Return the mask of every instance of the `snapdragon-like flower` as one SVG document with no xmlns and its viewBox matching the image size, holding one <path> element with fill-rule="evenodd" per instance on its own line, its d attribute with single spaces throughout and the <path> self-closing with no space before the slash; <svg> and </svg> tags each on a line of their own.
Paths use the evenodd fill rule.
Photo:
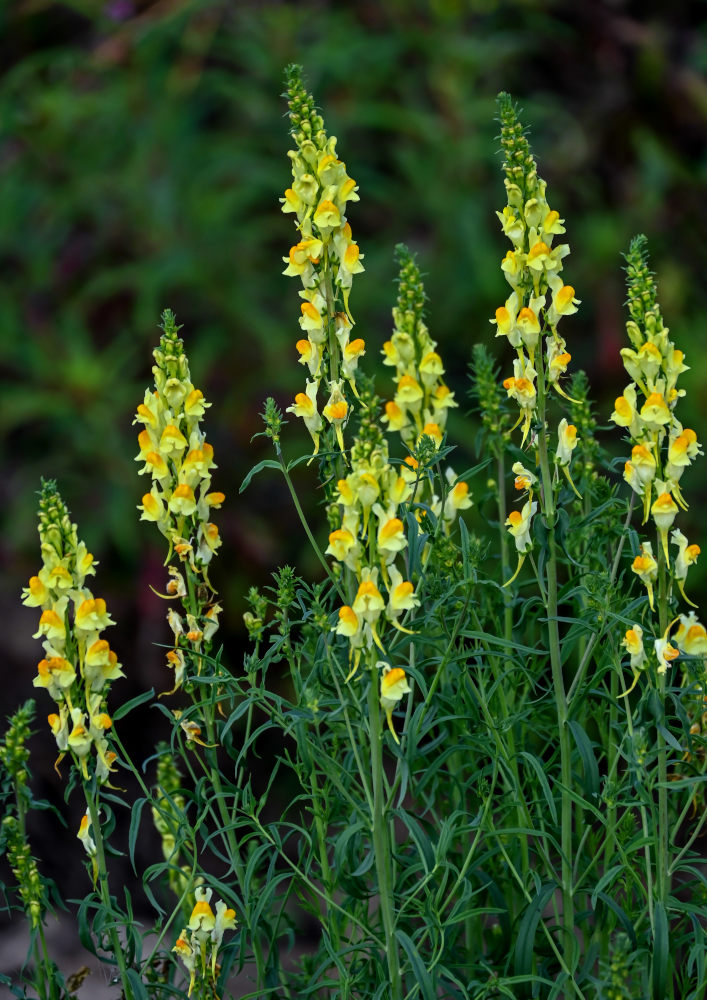
<svg viewBox="0 0 707 1000">
<path fill-rule="evenodd" d="M 630 666 L 633 673 L 633 681 L 628 690 L 624 692 L 624 696 L 628 695 L 634 688 L 639 678 L 641 672 L 645 669 L 647 662 L 643 640 L 643 629 L 639 624 L 635 623 L 631 628 L 627 630 L 621 644 L 630 655 Z"/>
<path fill-rule="evenodd" d="M 688 544 L 688 540 L 680 529 L 675 529 L 670 536 L 671 542 L 678 547 L 678 553 L 674 562 L 674 577 L 685 602 L 693 607 L 697 607 L 685 594 L 684 586 L 689 567 L 695 564 L 701 551 L 697 544 Z"/>
<path fill-rule="evenodd" d="M 654 610 L 653 587 L 658 575 L 658 565 L 654 557 L 651 543 L 648 540 L 641 545 L 641 549 L 639 555 L 634 558 L 631 569 L 639 578 L 646 588 L 648 595 L 651 610 Z"/>
<path fill-rule="evenodd" d="M 143 425 L 138 437 L 140 451 L 135 460 L 145 463 L 138 474 L 151 476 L 151 490 L 142 497 L 141 519 L 154 522 L 169 544 L 167 563 L 177 556 L 181 567 L 170 566 L 165 599 L 178 599 L 182 604 L 185 616 L 170 607 L 167 618 L 174 637 L 174 649 L 167 654 L 167 665 L 175 671 L 172 693 L 182 685 L 189 655 L 196 655 L 198 673 L 218 625 L 219 605 L 208 575 L 209 566 L 222 543 L 217 526 L 211 520 L 213 510 L 221 508 L 225 495 L 212 489 L 212 471 L 215 467 L 213 447 L 207 442 L 201 424 L 209 404 L 191 381 L 188 361 L 173 312 L 165 310 L 162 317 L 162 336 L 154 354 L 154 389 L 146 390 L 143 402 L 138 406 L 134 423 Z"/>
<path fill-rule="evenodd" d="M 682 652 L 691 657 L 707 657 L 707 631 L 693 610 L 688 615 L 680 614 L 679 619 L 679 624 L 672 638 L 675 643 Z"/>
<path fill-rule="evenodd" d="M 286 69 L 286 91 L 292 135 L 296 148 L 288 153 L 291 161 L 293 181 L 281 199 L 283 212 L 294 215 L 298 233 L 297 241 L 283 259 L 286 264 L 285 275 L 299 278 L 302 284 L 299 325 L 304 336 L 296 343 L 300 363 L 306 366 L 311 377 L 305 393 L 299 393 L 288 411 L 303 419 L 313 441 L 316 455 L 324 418 L 333 428 L 343 452 L 341 429 L 348 419 L 348 407 L 342 392 L 342 381 L 348 382 L 354 396 L 358 395 L 355 382 L 358 362 L 365 352 L 365 342 L 360 338 L 349 340 L 353 322 L 349 308 L 349 298 L 354 275 L 363 272 L 362 256 L 346 216 L 348 202 L 359 201 L 356 182 L 348 176 L 345 165 L 336 155 L 336 137 L 327 135 L 324 123 L 303 83 L 300 66 L 292 65 Z M 320 413 L 317 407 L 317 393 L 322 380 L 328 388 L 329 400 Z"/>
<path fill-rule="evenodd" d="M 191 996 L 198 974 L 205 984 L 209 978 L 214 985 L 218 974 L 218 953 L 226 931 L 236 929 L 236 912 L 220 900 L 216 904 L 215 914 L 210 904 L 213 893 L 212 889 L 200 886 L 195 889 L 195 902 L 186 928 L 181 931 L 172 950 L 179 956 L 190 975 L 188 995 Z"/>
<path fill-rule="evenodd" d="M 111 681 L 124 676 L 116 655 L 100 633 L 113 623 L 103 599 L 94 597 L 86 582 L 88 577 L 95 574 L 95 561 L 82 542 L 54 482 L 42 483 L 39 507 L 39 531 L 43 564 L 37 576 L 31 578 L 22 595 L 24 605 L 41 608 L 38 630 L 33 637 L 42 639 L 44 654 L 33 682 L 35 687 L 44 688 L 57 705 L 57 712 L 49 714 L 48 721 L 59 750 L 58 763 L 68 752 L 85 780 L 89 779 L 89 765 L 93 769 L 100 784 L 108 781 L 116 756 L 109 746 L 109 731 L 113 723 L 106 710 L 106 700 Z"/>
<path fill-rule="evenodd" d="M 668 538 L 680 508 L 687 508 L 679 482 L 685 470 L 702 451 L 694 431 L 682 425 L 675 415 L 676 405 L 685 391 L 677 388 L 678 377 L 687 370 L 682 352 L 675 347 L 664 324 L 658 303 L 656 282 L 648 266 L 647 240 L 643 235 L 632 240 L 626 259 L 629 319 L 625 327 L 632 346 L 620 352 L 631 381 L 616 400 L 611 419 L 620 427 L 625 428 L 631 442 L 631 455 L 624 468 L 624 478 L 635 493 L 643 500 L 643 523 L 651 517 L 656 529 L 663 559 L 685 601 L 684 584 L 688 569 L 699 554 L 699 546 L 690 546 L 678 528 L 669 537 L 678 550 L 672 564 Z M 649 545 L 645 542 L 642 553 L 631 566 L 648 589 L 649 603 L 653 609 L 653 587 L 658 570 Z"/>
<path fill-rule="evenodd" d="M 400 742 L 395 730 L 392 719 L 392 713 L 404 696 L 411 691 L 405 672 L 401 667 L 391 668 L 385 664 L 381 677 L 380 686 L 380 703 L 385 713 L 389 729 L 396 743 Z"/>
<path fill-rule="evenodd" d="M 526 555 L 531 551 L 533 543 L 530 534 L 532 519 L 538 508 L 537 502 L 529 499 L 524 505 L 521 511 L 512 510 L 505 522 L 509 532 L 513 536 L 518 554 L 518 564 L 514 574 L 503 586 L 509 586 L 517 577 L 523 565 Z"/>
<path fill-rule="evenodd" d="M 567 244 L 553 245 L 556 236 L 564 235 L 565 229 L 557 211 L 550 208 L 546 196 L 546 183 L 537 175 L 537 166 L 519 120 L 517 110 L 508 94 L 498 95 L 507 199 L 507 206 L 497 214 L 502 230 L 512 245 L 500 265 L 512 290 L 511 295 L 496 311 L 490 322 L 496 327 L 496 336 L 504 336 L 517 353 L 513 375 L 503 382 L 509 396 L 519 404 L 523 444 L 527 439 L 537 402 L 537 353 L 544 335 L 545 341 L 544 369 L 546 382 L 568 399 L 559 382 L 571 359 L 558 328 L 561 319 L 576 312 L 580 300 L 576 298 L 574 288 L 562 280 L 563 259 L 570 252 Z"/>
</svg>

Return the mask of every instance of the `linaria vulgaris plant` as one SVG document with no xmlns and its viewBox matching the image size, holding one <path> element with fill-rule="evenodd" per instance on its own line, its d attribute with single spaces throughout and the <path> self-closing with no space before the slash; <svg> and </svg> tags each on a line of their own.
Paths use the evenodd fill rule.
<svg viewBox="0 0 707 1000">
<path fill-rule="evenodd" d="M 300 333 L 293 355 L 305 369 L 305 385 L 285 411 L 303 421 L 312 449 L 289 458 L 293 436 L 273 398 L 265 400 L 262 425 L 275 453 L 247 475 L 267 474 L 295 509 L 322 568 L 319 580 L 305 580 L 288 565 L 275 570 L 270 588 L 249 590 L 245 623 L 252 647 L 240 665 L 214 644 L 220 615 L 216 558 L 223 543 L 211 515 L 227 500 L 211 483 L 217 466 L 203 426 L 209 404 L 193 382 L 175 316 L 164 311 L 152 385 L 137 407 L 139 474 L 148 477 L 139 510 L 164 538 L 167 655 L 164 688 L 121 704 L 119 680 L 133 668 L 126 649 L 119 660 L 102 634 L 113 620 L 87 583 L 96 568 L 53 482 L 42 485 L 39 515 L 42 566 L 24 591 L 24 603 L 38 609 L 43 654 L 35 680 L 58 751 L 57 770 L 86 807 L 78 834 L 87 856 L 86 896 L 77 913 L 82 939 L 107 966 L 124 997 L 377 998 L 575 998 L 699 1000 L 707 990 L 704 853 L 707 634 L 689 597 L 688 575 L 700 552 L 678 525 L 688 501 L 682 473 L 702 452 L 696 432 L 679 421 L 685 357 L 664 326 L 644 235 L 633 239 L 626 255 L 628 345 L 620 352 L 629 378 L 610 416 L 625 440 L 624 484 L 596 438 L 598 422 L 586 377 L 572 368 L 572 317 L 582 303 L 563 275 L 569 246 L 510 96 L 498 97 L 506 204 L 497 214 L 510 247 L 502 260 L 493 326 L 503 349 L 502 374 L 485 341 L 471 347 L 471 397 L 478 416 L 478 462 L 460 472 L 446 418 L 461 402 L 428 324 L 425 290 L 416 257 L 402 245 L 395 249 L 399 274 L 389 339 L 355 329 L 351 289 L 365 286 L 363 258 L 348 219 L 360 195 L 295 65 L 286 71 L 293 180 L 280 202 L 295 229 L 284 274 L 298 279 Z M 20 982 L 6 982 L 14 996 L 69 997 L 81 983 L 65 979 L 47 951 L 44 929 L 53 902 L 27 839 L 25 819 L 34 802 L 26 743 L 35 712 L 31 701 L 13 716 L 0 750 L 5 808 L 2 841 L 17 883 L 12 906 L 28 916 L 32 952 Z M 114 813 L 131 809 L 127 852 L 133 862 L 139 830 L 153 823 L 163 852 L 141 876 L 153 920 L 149 935 L 135 924 L 130 896 L 110 880 L 108 844 L 116 839 Z M 120 738 L 121 722 L 135 706 L 154 699 L 172 730 L 145 769 L 131 761 Z M 290 473 L 304 460 L 321 497 L 318 524 L 305 514 Z M 277 749 L 264 792 L 257 758 L 265 747 Z M 381 354 L 385 377 L 375 386 L 363 357 Z M 127 802 L 120 775 L 131 773 L 141 794 Z"/>
</svg>

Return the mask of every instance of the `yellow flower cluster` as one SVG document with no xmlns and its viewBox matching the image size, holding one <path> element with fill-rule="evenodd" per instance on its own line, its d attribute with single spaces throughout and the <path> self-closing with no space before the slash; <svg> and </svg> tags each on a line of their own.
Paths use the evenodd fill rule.
<svg viewBox="0 0 707 1000">
<path fill-rule="evenodd" d="M 693 430 L 683 427 L 674 414 L 677 401 L 685 392 L 677 388 L 678 376 L 687 370 L 683 354 L 670 339 L 659 309 L 656 284 L 648 266 L 647 242 L 644 235 L 633 240 L 626 256 L 629 318 L 626 326 L 632 346 L 621 351 L 625 367 L 632 381 L 616 400 L 611 419 L 626 430 L 632 443 L 631 459 L 625 463 L 624 478 L 643 501 L 643 522 L 651 516 L 661 543 L 657 559 L 650 541 L 644 541 L 630 568 L 646 587 L 650 608 L 654 610 L 654 587 L 659 578 L 661 556 L 685 601 L 695 607 L 685 594 L 684 586 L 689 568 L 701 553 L 698 545 L 689 543 L 682 531 L 675 529 L 668 535 L 680 507 L 687 507 L 680 488 L 680 477 L 693 459 L 703 453 Z M 681 653 L 691 657 L 707 657 L 707 631 L 692 610 L 688 615 L 680 614 L 652 644 L 659 675 L 665 674 L 672 663 Z M 631 691 L 648 665 L 643 629 L 635 623 L 625 633 L 622 644 L 628 654 L 633 677 Z M 676 549 L 671 562 L 669 540 Z"/>
<path fill-rule="evenodd" d="M 154 354 L 155 391 L 146 390 L 144 401 L 138 406 L 134 422 L 144 426 L 137 437 L 140 450 L 135 460 L 144 464 L 138 473 L 151 476 L 152 488 L 142 497 L 141 520 L 153 521 L 169 543 L 168 562 L 176 552 L 184 572 L 170 566 L 166 598 L 179 598 L 187 610 L 184 617 L 172 608 L 166 616 L 175 640 L 175 648 L 167 654 L 168 665 L 175 670 L 175 690 L 182 684 L 185 668 L 185 650 L 198 655 L 207 649 L 218 627 L 218 617 L 222 607 L 212 599 L 214 592 L 208 577 L 209 564 L 222 543 L 217 526 L 210 521 L 211 510 L 221 507 L 225 494 L 211 490 L 211 473 L 215 466 L 213 448 L 206 441 L 200 422 L 208 405 L 201 391 L 192 385 L 188 364 L 173 313 L 167 309 L 162 316 L 163 335 Z M 202 599 L 204 594 L 213 595 L 211 600 Z"/>
<path fill-rule="evenodd" d="M 644 524 L 651 515 L 658 533 L 666 566 L 671 567 L 673 578 L 687 603 L 684 586 L 689 568 L 701 552 L 697 545 L 690 545 L 682 532 L 677 528 L 670 533 L 670 541 L 677 551 L 671 561 L 668 535 L 680 507 L 687 508 L 679 483 L 685 470 L 702 451 L 693 430 L 683 427 L 674 414 L 676 403 L 685 392 L 677 388 L 678 376 L 687 370 L 683 354 L 670 339 L 659 310 L 655 282 L 648 268 L 645 236 L 633 239 L 627 258 L 629 320 L 627 330 L 632 346 L 621 351 L 625 367 L 632 381 L 616 400 L 611 418 L 617 425 L 626 429 L 632 443 L 631 459 L 625 463 L 624 478 L 643 501 Z M 649 542 L 644 542 L 640 553 L 633 562 L 632 569 L 646 586 L 650 604 L 653 609 L 653 586 L 658 576 L 658 564 Z"/>
<path fill-rule="evenodd" d="M 292 133 L 297 148 L 288 153 L 292 163 L 293 183 L 281 199 L 283 212 L 295 214 L 299 239 L 285 258 L 285 275 L 299 277 L 302 283 L 299 325 L 304 335 L 297 343 L 299 360 L 309 371 L 305 392 L 298 393 L 288 411 L 303 419 L 317 450 L 324 417 L 335 430 L 339 445 L 343 449 L 341 429 L 349 417 L 349 405 L 345 397 L 343 384 L 347 381 L 356 396 L 355 375 L 358 362 L 365 352 L 365 343 L 361 338 L 349 339 L 353 323 L 348 304 L 353 276 L 363 271 L 362 257 L 345 215 L 347 202 L 359 200 L 355 181 L 347 175 L 345 164 L 336 156 L 336 137 L 327 135 L 322 118 L 316 111 L 312 97 L 303 86 L 300 66 L 290 66 L 287 71 L 287 93 Z M 320 413 L 316 397 L 323 378 L 328 386 L 329 396 Z"/>
<path fill-rule="evenodd" d="M 387 444 L 381 440 L 374 444 L 367 440 L 356 439 L 351 454 L 351 472 L 338 481 L 336 497 L 340 514 L 340 526 L 330 534 L 326 553 L 350 569 L 356 582 L 356 593 L 351 604 L 340 608 L 337 632 L 349 639 L 353 667 L 351 673 L 356 673 L 362 650 L 376 646 L 384 653 L 384 649 L 379 632 L 379 621 L 382 617 L 398 629 L 402 629 L 398 619 L 405 612 L 418 606 L 413 584 L 405 579 L 396 564 L 397 557 L 408 545 L 403 522 L 398 515 L 400 505 L 409 500 L 416 477 L 416 471 L 406 462 L 398 473 L 389 462 Z M 381 585 L 387 592 L 387 600 L 381 595 Z"/>
<path fill-rule="evenodd" d="M 109 748 L 108 732 L 113 724 L 106 710 L 106 698 L 111 681 L 124 676 L 116 655 L 100 633 L 113 623 L 102 598 L 95 598 L 86 584 L 87 577 L 95 574 L 95 561 L 83 542 L 79 541 L 76 528 L 54 482 L 43 482 L 39 507 L 39 530 L 43 565 L 38 574 L 32 577 L 22 594 L 24 605 L 41 608 L 38 630 L 33 637 L 41 638 L 45 655 L 38 665 L 38 673 L 33 682 L 35 687 L 44 688 L 56 703 L 58 711 L 47 718 L 59 750 L 58 762 L 69 753 L 86 781 L 89 777 L 88 763 L 95 750 L 95 775 L 100 784 L 108 781 L 116 756 Z"/>
<path fill-rule="evenodd" d="M 398 297 L 393 313 L 395 328 L 390 340 L 383 344 L 383 364 L 395 368 L 396 390 L 394 398 L 385 404 L 385 414 L 382 419 L 390 431 L 398 431 L 404 443 L 412 449 L 423 435 L 431 436 L 438 448 L 442 442 L 449 408 L 458 406 L 453 393 L 443 381 L 444 366 L 424 319 L 425 294 L 419 269 L 411 253 L 400 244 L 396 249 L 399 264 Z"/>
<path fill-rule="evenodd" d="M 425 437 L 430 437 L 437 449 L 442 443 L 449 409 L 458 406 L 453 393 L 443 381 L 444 369 L 443 363 L 424 321 L 425 293 L 419 269 L 413 256 L 403 244 L 396 248 L 399 270 L 397 303 L 393 310 L 395 328 L 390 340 L 383 344 L 384 364 L 395 368 L 396 390 L 394 398 L 385 404 L 385 412 L 381 419 L 390 432 L 398 432 L 406 446 L 412 450 Z M 449 488 L 443 502 L 436 494 L 425 498 L 431 512 L 437 518 L 442 517 L 445 531 L 449 531 L 459 511 L 472 506 L 468 485 L 457 478 L 452 469 L 446 469 Z M 421 501 L 426 479 L 417 482 L 415 498 Z M 406 461 L 414 468 L 414 458 Z"/>
<path fill-rule="evenodd" d="M 180 957 L 190 975 L 188 995 L 191 996 L 198 973 L 204 981 L 209 975 L 209 965 L 211 981 L 215 984 L 218 973 L 217 959 L 225 931 L 236 929 L 236 912 L 220 900 L 216 904 L 215 914 L 210 904 L 212 893 L 210 888 L 197 887 L 195 891 L 195 903 L 187 927 L 181 931 L 172 950 Z"/>
<path fill-rule="evenodd" d="M 505 336 L 517 353 L 513 375 L 503 382 L 509 397 L 518 402 L 525 443 L 537 402 L 536 352 L 541 338 L 545 333 L 545 380 L 564 396 L 559 380 L 567 369 L 571 357 L 557 328 L 562 317 L 576 312 L 579 303 L 572 286 L 565 285 L 560 275 L 563 258 L 570 252 L 567 244 L 553 245 L 555 236 L 563 234 L 565 229 L 557 211 L 551 209 L 546 199 L 546 183 L 538 177 L 536 164 L 511 99 L 506 93 L 499 96 L 502 145 L 505 156 L 505 183 L 508 204 L 498 215 L 503 231 L 513 246 L 500 265 L 513 292 L 490 321 L 496 326 L 496 336 Z"/>
</svg>

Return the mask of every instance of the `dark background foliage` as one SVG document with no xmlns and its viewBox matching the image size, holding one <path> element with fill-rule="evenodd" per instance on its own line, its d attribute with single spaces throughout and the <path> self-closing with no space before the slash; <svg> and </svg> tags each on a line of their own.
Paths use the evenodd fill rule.
<svg viewBox="0 0 707 1000">
<path fill-rule="evenodd" d="M 402 240 L 416 250 L 428 284 L 430 325 L 447 365 L 449 383 L 463 398 L 472 343 L 490 336 L 489 318 L 508 293 L 498 265 L 506 247 L 493 212 L 504 204 L 495 117 L 495 94 L 508 89 L 522 104 L 551 204 L 565 219 L 572 252 L 564 270 L 584 304 L 564 329 L 575 365 L 587 368 L 602 423 L 627 380 L 617 351 L 624 345 L 621 254 L 636 231 L 648 234 L 666 321 L 692 367 L 683 380 L 682 421 L 707 438 L 707 397 L 704 392 L 706 243 L 707 40 L 700 3 L 638 4 L 592 0 L 434 0 L 281 3 L 222 0 L 14 1 L 0 10 L 0 415 L 5 471 L 0 483 L 1 609 L 4 621 L 3 702 L 8 711 L 30 694 L 38 652 L 34 611 L 19 607 L 19 589 L 39 566 L 34 504 L 40 476 L 55 477 L 90 549 L 101 562 L 94 585 L 120 624 L 111 637 L 128 674 L 113 698 L 168 686 L 158 642 L 165 642 L 164 605 L 148 588 L 164 589 L 161 539 L 134 511 L 141 495 L 132 416 L 148 382 L 160 311 L 170 305 L 182 323 L 194 379 L 213 404 L 206 420 L 219 467 L 213 482 L 229 496 L 218 518 L 226 542 L 212 574 L 225 603 L 223 634 L 232 668 L 238 671 L 244 592 L 286 559 L 316 574 L 280 481 L 265 473 L 240 497 L 237 488 L 251 464 L 268 454 L 260 440 L 250 444 L 266 394 L 287 405 L 304 380 L 293 347 L 299 333 L 296 283 L 280 275 L 293 232 L 277 201 L 289 180 L 287 125 L 281 96 L 283 66 L 300 61 L 361 195 L 349 214 L 368 272 L 356 280 L 351 303 L 371 363 L 389 333 L 394 274 L 393 245 Z M 684 479 L 693 510 L 680 523 L 690 539 L 707 543 L 699 512 L 705 496 L 699 464 Z M 51 739 L 44 730 L 37 743 L 37 767 L 56 796 Z M 461 469 L 474 448 L 475 425 L 456 417 L 451 434 L 462 446 Z M 136 752 L 151 748 L 153 718 L 146 715 Z M 302 430 L 289 424 L 285 452 L 297 455 Z M 300 488 L 316 503 L 312 475 L 301 471 Z M 618 433 L 606 436 L 615 455 L 622 453 Z M 50 707 L 38 691 L 40 721 Z"/>
</svg>

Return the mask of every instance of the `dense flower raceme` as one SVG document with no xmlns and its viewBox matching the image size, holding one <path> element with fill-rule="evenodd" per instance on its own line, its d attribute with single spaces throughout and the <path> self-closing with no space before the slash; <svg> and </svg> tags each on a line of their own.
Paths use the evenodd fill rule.
<svg viewBox="0 0 707 1000">
<path fill-rule="evenodd" d="M 515 350 L 514 373 L 502 383 L 509 397 L 516 401 L 521 412 L 517 423 L 522 423 L 522 445 L 526 442 L 538 404 L 538 378 L 540 373 L 542 389 L 550 385 L 569 400 L 559 382 L 572 359 L 557 328 L 562 317 L 576 313 L 579 302 L 571 285 L 565 285 L 560 275 L 569 247 L 566 243 L 552 247 L 555 237 L 564 233 L 565 229 L 557 211 L 551 209 L 546 198 L 546 183 L 538 177 L 536 164 L 515 108 L 508 94 L 500 94 L 499 101 L 507 205 L 498 215 L 503 231 L 513 245 L 500 264 L 512 291 L 505 303 L 497 309 L 491 322 L 496 328 L 496 336 L 504 336 Z M 531 522 L 538 505 L 531 500 L 530 487 L 535 481 L 535 473 L 525 471 L 521 479 L 516 472 L 515 488 L 530 494 L 521 511 L 512 511 L 505 524 L 514 538 L 519 557 L 517 570 L 507 585 L 518 575 L 525 556 L 532 548 Z M 567 478 L 576 494 L 569 470 L 573 452 L 579 440 L 576 427 L 563 418 L 558 425 L 554 462 Z"/>
<path fill-rule="evenodd" d="M 675 414 L 676 404 L 685 391 L 677 388 L 678 377 L 687 370 L 683 354 L 669 338 L 658 304 L 656 283 L 649 269 L 645 236 L 638 236 L 632 242 L 626 258 L 629 318 L 626 327 L 632 347 L 622 349 L 621 354 L 631 381 L 616 400 L 611 419 L 620 427 L 625 428 L 631 444 L 631 459 L 625 463 L 624 478 L 642 500 L 644 524 L 651 517 L 658 535 L 658 549 L 655 553 L 651 542 L 644 540 L 630 567 L 646 588 L 651 611 L 655 608 L 655 589 L 659 576 L 661 558 L 687 604 L 692 604 L 685 593 L 685 583 L 690 565 L 694 564 L 700 552 L 699 545 L 690 544 L 681 530 L 672 526 L 680 509 L 687 506 L 679 483 L 685 470 L 702 450 L 693 430 L 683 427 Z M 682 652 L 690 656 L 703 656 L 707 651 L 707 638 L 704 628 L 693 614 L 689 621 L 682 614 L 652 645 L 659 674 L 665 673 L 673 660 Z M 629 655 L 634 681 L 649 662 L 641 627 L 636 623 L 625 634 L 623 644 Z M 679 620 L 680 624 L 671 639 L 668 633 Z"/>
<path fill-rule="evenodd" d="M 565 229 L 557 211 L 551 209 L 546 199 L 546 183 L 537 175 L 537 167 L 514 106 L 508 94 L 500 94 L 499 100 L 507 205 L 498 215 L 503 231 L 513 245 L 500 265 L 512 290 L 504 305 L 500 306 L 491 322 L 496 326 L 496 336 L 505 336 L 517 353 L 513 375 L 503 382 L 509 396 L 518 402 L 525 443 L 537 402 L 537 364 L 544 362 L 545 380 L 564 396 L 559 380 L 566 370 L 571 359 L 557 327 L 562 317 L 576 312 L 579 303 L 572 286 L 565 285 L 561 277 L 563 258 L 570 252 L 567 244 L 553 245 L 555 236 L 563 234 Z M 541 341 L 545 336 L 544 357 Z"/>
<path fill-rule="evenodd" d="M 206 440 L 200 422 L 209 404 L 191 382 L 188 362 L 173 314 L 167 309 L 163 315 L 161 341 L 154 353 L 154 390 L 147 390 L 143 401 L 138 407 L 134 423 L 144 425 L 138 436 L 139 452 L 135 460 L 144 464 L 139 473 L 151 476 L 152 485 L 139 507 L 142 520 L 153 521 L 169 543 L 168 563 L 176 553 L 182 569 L 170 566 L 165 598 L 180 600 L 185 612 L 184 616 L 171 607 L 166 617 L 174 636 L 174 647 L 167 655 L 168 666 L 174 670 L 174 691 L 183 683 L 187 656 L 196 655 L 198 671 L 218 626 L 218 617 L 221 610 L 208 577 L 209 564 L 222 543 L 217 526 L 210 519 L 212 510 L 221 507 L 225 494 L 211 490 L 211 473 L 215 466 L 213 448 Z"/>
<path fill-rule="evenodd" d="M 441 357 L 424 321 L 425 294 L 419 269 L 414 258 L 404 246 L 400 245 L 396 248 L 399 270 L 397 303 L 393 310 L 394 331 L 390 339 L 383 346 L 383 364 L 395 368 L 396 390 L 393 400 L 386 403 L 384 420 L 391 431 L 397 431 L 406 445 L 413 447 L 423 434 L 434 438 L 437 445 L 441 444 L 449 409 L 458 406 L 453 393 L 445 384 L 443 378 L 445 371 Z"/>
<path fill-rule="evenodd" d="M 210 978 L 214 984 L 218 974 L 217 958 L 219 949 L 226 931 L 236 929 L 236 912 L 220 900 L 216 904 L 216 912 L 212 909 L 210 902 L 213 892 L 210 888 L 198 887 L 195 891 L 195 903 L 187 925 L 179 935 L 173 949 L 182 961 L 190 975 L 188 995 L 191 996 L 198 975 L 203 982 Z"/>
<path fill-rule="evenodd" d="M 389 432 L 398 433 L 406 446 L 412 451 L 426 435 L 438 449 L 442 443 L 449 410 L 458 406 L 453 393 L 443 380 L 445 369 L 435 341 L 431 338 L 424 317 L 426 297 L 419 269 L 413 256 L 402 244 L 395 249 L 399 265 L 397 304 L 392 311 L 395 328 L 390 340 L 385 343 L 382 350 L 384 364 L 395 369 L 396 392 L 394 398 L 386 403 L 382 420 Z M 443 519 L 445 531 L 449 531 L 459 511 L 473 506 L 467 485 L 447 469 L 448 491 L 443 502 L 437 495 L 425 496 L 426 478 L 417 482 L 415 498 L 419 501 L 424 500 L 435 517 Z"/>
<path fill-rule="evenodd" d="M 96 563 L 83 542 L 78 539 L 77 530 L 54 482 L 43 482 L 39 505 L 39 531 L 43 566 L 23 591 L 23 604 L 42 609 L 35 638 L 41 638 L 45 656 L 39 663 L 33 686 L 46 689 L 58 709 L 47 718 L 59 751 L 59 761 L 68 753 L 86 781 L 91 769 L 100 783 L 107 783 L 116 756 L 109 746 L 109 733 L 113 722 L 107 712 L 106 701 L 111 681 L 124 676 L 116 655 L 102 636 L 103 630 L 113 624 L 103 599 L 94 597 L 86 582 L 95 572 Z"/>
<path fill-rule="evenodd" d="M 351 471 L 338 482 L 336 495 L 339 527 L 330 533 L 327 554 L 351 571 L 351 603 L 339 608 L 336 632 L 349 640 L 352 676 L 356 673 L 362 652 L 373 652 L 374 647 L 385 653 L 382 631 L 386 622 L 400 630 L 406 631 L 399 618 L 419 605 L 412 583 L 397 564 L 408 545 L 400 509 L 411 497 L 417 472 L 407 463 L 398 470 L 389 461 L 387 443 L 372 425 L 370 434 L 357 438 L 351 450 Z"/>
<path fill-rule="evenodd" d="M 287 94 L 291 132 L 297 148 L 289 152 L 292 165 L 293 182 L 282 198 L 282 211 L 295 215 L 298 239 L 284 259 L 287 266 L 283 274 L 300 278 L 302 285 L 299 323 L 303 334 L 296 344 L 300 363 L 309 371 L 305 391 L 297 394 L 294 404 L 288 410 L 303 419 L 314 443 L 314 454 L 318 451 L 320 434 L 326 420 L 336 433 L 339 445 L 343 452 L 342 429 L 349 417 L 349 403 L 343 390 L 346 382 L 356 396 L 355 375 L 359 360 L 365 352 L 364 339 L 351 337 L 353 322 L 349 308 L 349 297 L 354 275 L 363 271 L 362 257 L 345 215 L 348 202 L 359 200 L 355 181 L 347 175 L 345 164 L 336 155 L 336 137 L 327 135 L 322 117 L 316 112 L 313 99 L 303 86 L 300 66 L 290 66 L 286 72 Z M 318 396 L 322 380 L 327 388 L 320 402 Z"/>
</svg>

